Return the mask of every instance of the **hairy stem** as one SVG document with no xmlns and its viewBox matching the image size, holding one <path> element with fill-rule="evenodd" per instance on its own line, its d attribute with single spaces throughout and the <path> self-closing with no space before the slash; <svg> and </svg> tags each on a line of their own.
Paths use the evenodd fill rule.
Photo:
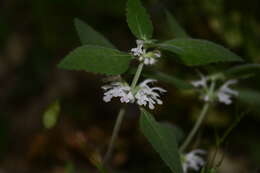
<svg viewBox="0 0 260 173">
<path fill-rule="evenodd" d="M 103 165 L 105 165 L 108 160 L 109 160 L 114 147 L 115 141 L 118 136 L 118 134 L 120 130 L 121 125 L 125 114 L 125 109 L 123 108 L 121 108 L 118 114 L 117 118 L 113 131 L 110 143 L 107 151 L 104 157 L 103 161 Z M 142 63 L 140 63 L 134 77 L 132 82 L 131 85 L 131 89 L 134 89 L 140 77 L 143 67 L 144 64 Z"/>
</svg>

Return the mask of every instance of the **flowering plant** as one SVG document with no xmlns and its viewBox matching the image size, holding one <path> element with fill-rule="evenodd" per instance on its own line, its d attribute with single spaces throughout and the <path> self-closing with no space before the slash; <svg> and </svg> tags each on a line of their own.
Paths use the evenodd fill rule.
<svg viewBox="0 0 260 173">
<path fill-rule="evenodd" d="M 240 92 L 236 89 L 232 89 L 230 85 L 236 86 L 240 79 L 235 73 L 252 73 L 251 69 L 259 68 L 259 66 L 244 64 L 231 68 L 228 70 L 206 75 L 200 74 L 201 79 L 189 82 L 172 77 L 166 74 L 158 75 L 162 73 L 156 71 L 148 78 L 146 78 L 145 71 L 146 67 L 155 67 L 158 61 L 163 61 L 167 58 L 178 58 L 179 62 L 189 67 L 198 68 L 198 66 L 205 66 L 216 63 L 220 63 L 243 62 L 243 59 L 222 46 L 210 41 L 190 38 L 182 29 L 176 34 L 177 38 L 166 41 L 161 41 L 153 39 L 153 26 L 149 16 L 139 0 L 128 0 L 127 7 L 127 23 L 132 33 L 136 38 L 136 48 L 129 48 L 128 52 L 123 52 L 119 50 L 109 41 L 103 36 L 85 23 L 77 19 L 74 21 L 83 45 L 75 49 L 64 58 L 59 65 L 60 68 L 71 70 L 80 70 L 112 76 L 118 76 L 114 81 L 101 87 L 104 91 L 103 102 L 109 102 L 114 98 L 118 98 L 122 104 L 132 103 L 140 107 L 141 112 L 140 121 L 140 128 L 142 132 L 163 160 L 173 173 L 185 173 L 191 170 L 198 171 L 203 167 L 203 171 L 209 172 L 215 167 L 204 167 L 207 162 L 202 156 L 206 155 L 206 151 L 199 149 L 190 151 L 186 153 L 187 148 L 198 131 L 210 107 L 218 103 L 222 103 L 229 105 L 237 98 L 239 98 Z M 184 141 L 180 141 L 177 137 L 178 133 L 175 129 L 155 120 L 152 114 L 145 109 L 147 107 L 152 110 L 158 105 L 163 104 L 162 93 L 167 97 L 167 91 L 161 87 L 151 86 L 158 81 L 169 81 L 169 79 L 182 89 L 190 89 L 198 92 L 204 105 L 200 113 L 196 122 Z M 109 162 L 110 157 L 113 153 L 114 143 L 117 137 L 125 112 L 124 106 L 119 112 L 110 143 L 102 161 L 101 165 L 104 169 Z M 130 74 L 135 69 L 131 82 L 123 79 L 122 74 L 126 73 Z M 173 16 L 167 11 L 167 19 L 174 23 Z M 139 82 L 140 78 L 144 78 L 143 82 Z M 175 56 L 168 56 L 167 52 Z M 137 64 L 137 68 L 132 67 Z M 184 142 L 180 146 L 177 144 Z M 168 80 L 164 79 L 166 75 Z"/>
</svg>

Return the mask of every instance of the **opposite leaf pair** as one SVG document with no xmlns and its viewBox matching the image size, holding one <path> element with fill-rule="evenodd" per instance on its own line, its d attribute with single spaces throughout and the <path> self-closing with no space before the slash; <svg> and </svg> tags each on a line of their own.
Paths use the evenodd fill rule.
<svg viewBox="0 0 260 173">
<path fill-rule="evenodd" d="M 161 56 L 161 51 L 168 51 L 175 54 L 185 65 L 205 65 L 210 63 L 223 62 L 228 62 L 241 61 L 242 59 L 238 56 L 221 46 L 211 42 L 203 40 L 186 38 L 179 38 L 163 42 L 156 42 L 152 40 L 153 32 L 153 27 L 149 16 L 139 0 L 129 0 L 127 4 L 127 19 L 128 25 L 131 31 L 136 37 L 138 39 L 150 43 L 149 47 L 159 51 L 154 53 L 155 58 Z M 90 26 L 79 20 L 75 20 L 75 24 L 82 43 L 85 46 L 78 47 L 65 57 L 59 65 L 62 68 L 72 70 L 84 70 L 90 72 L 112 75 L 122 74 L 127 71 L 132 55 L 127 52 L 122 52 L 116 49 L 114 45 L 103 36 L 90 27 Z M 140 57 L 139 60 L 143 61 L 147 64 L 154 64 L 153 60 Z M 170 14 L 167 13 L 168 19 Z"/>
</svg>

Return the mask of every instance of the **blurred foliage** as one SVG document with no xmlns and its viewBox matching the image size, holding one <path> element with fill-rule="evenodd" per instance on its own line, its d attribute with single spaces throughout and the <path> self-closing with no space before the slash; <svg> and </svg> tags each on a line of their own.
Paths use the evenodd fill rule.
<svg viewBox="0 0 260 173">
<path fill-rule="evenodd" d="M 99 158 L 104 152 L 109 141 L 116 114 L 120 105 L 116 102 L 106 104 L 102 102 L 102 92 L 100 88 L 103 76 L 95 76 L 91 73 L 77 72 L 69 72 L 57 69 L 57 63 L 71 50 L 81 44 L 77 36 L 73 22 L 75 18 L 80 18 L 105 36 L 121 50 L 127 51 L 135 45 L 135 41 L 128 28 L 125 19 L 125 0 L 73 0 L 1 0 L 0 5 L 0 137 L 0 172 L 52 172 L 56 173 L 73 172 L 97 172 L 90 158 Z M 168 30 L 164 10 L 168 9 L 191 37 L 207 39 L 224 45 L 230 48 L 250 63 L 260 63 L 260 0 L 245 1 L 241 0 L 197 0 L 144 0 L 145 5 L 152 16 L 156 37 L 167 39 L 172 36 Z M 116 144 L 116 149 L 111 163 L 112 167 L 123 172 L 167 172 L 168 168 L 163 164 L 139 131 L 137 123 L 139 113 L 134 105 L 129 105 L 126 118 L 119 138 Z M 259 168 L 260 152 L 259 127 L 260 121 L 258 97 L 251 90 L 250 94 L 256 99 L 251 101 L 255 111 L 250 111 L 230 134 L 226 141 L 227 149 L 222 145 L 226 163 L 218 170 L 223 173 L 240 172 L 252 172 Z M 188 131 L 194 121 L 195 113 L 201 108 L 201 104 L 190 90 L 179 90 L 166 83 L 170 80 L 175 84 L 178 80 L 165 77 L 166 82 L 161 84 L 169 91 L 163 99 L 165 104 L 154 111 L 156 118 L 184 128 L 184 132 Z M 229 107 L 218 105 L 211 111 L 208 119 L 205 123 L 202 131 L 196 141 L 204 147 L 209 148 L 215 146 L 208 141 L 214 141 L 214 131 L 223 134 L 239 113 L 247 111 L 242 100 Z M 182 66 L 169 59 L 162 62 L 155 68 L 160 68 L 167 74 L 177 76 L 181 79 L 191 80 L 198 77 L 193 70 Z M 60 98 L 61 110 L 59 120 L 53 128 L 47 131 L 43 128 L 42 115 L 46 109 L 56 98 Z M 240 85 L 259 93 L 260 83 L 258 74 L 250 78 L 241 79 Z M 214 71 L 218 69 L 229 69 L 229 66 L 213 66 L 207 69 L 201 67 L 200 71 Z M 248 99 L 248 95 L 242 95 L 244 99 Z"/>
</svg>

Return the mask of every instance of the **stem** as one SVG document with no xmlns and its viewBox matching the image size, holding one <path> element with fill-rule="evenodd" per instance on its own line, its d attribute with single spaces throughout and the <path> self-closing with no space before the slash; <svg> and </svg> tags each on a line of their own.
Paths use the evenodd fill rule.
<svg viewBox="0 0 260 173">
<path fill-rule="evenodd" d="M 118 136 L 119 131 L 124 117 L 125 111 L 125 109 L 123 108 L 121 108 L 118 114 L 117 118 L 113 131 L 110 143 L 107 151 L 104 157 L 103 164 L 104 166 L 107 161 L 108 161 L 110 157 L 114 147 L 115 141 Z M 140 77 L 143 67 L 144 64 L 142 63 L 140 63 L 134 77 L 132 82 L 131 85 L 131 89 L 132 91 L 135 87 Z"/>
<path fill-rule="evenodd" d="M 204 104 L 203 108 L 197 121 L 193 128 L 184 142 L 181 146 L 180 149 L 180 150 L 182 153 L 189 144 L 195 135 L 202 123 L 205 117 L 209 107 L 209 103 L 205 103 L 207 104 Z"/>
<path fill-rule="evenodd" d="M 117 118 L 113 131 L 110 143 L 109 142 L 109 146 L 104 158 L 103 163 L 104 164 L 108 161 L 111 155 L 112 151 L 114 147 L 115 141 L 118 135 L 122 122 L 123 118 L 124 118 L 125 110 L 124 108 L 121 108 L 118 114 Z"/>
<path fill-rule="evenodd" d="M 215 87 L 215 80 L 213 80 L 210 86 L 209 90 L 207 94 L 209 97 L 209 102 L 205 103 L 200 114 L 198 119 L 193 127 L 193 128 L 190 132 L 188 136 L 182 145 L 181 144 L 180 151 L 183 152 L 190 143 L 192 139 L 193 139 L 195 135 L 202 123 L 205 118 L 209 108 L 210 104 L 210 103 L 212 100 L 214 96 L 213 95 Z"/>
<path fill-rule="evenodd" d="M 142 63 L 141 62 L 138 66 L 138 68 L 136 72 L 132 82 L 131 85 L 131 89 L 134 89 L 140 77 L 143 67 L 144 64 Z"/>
</svg>

